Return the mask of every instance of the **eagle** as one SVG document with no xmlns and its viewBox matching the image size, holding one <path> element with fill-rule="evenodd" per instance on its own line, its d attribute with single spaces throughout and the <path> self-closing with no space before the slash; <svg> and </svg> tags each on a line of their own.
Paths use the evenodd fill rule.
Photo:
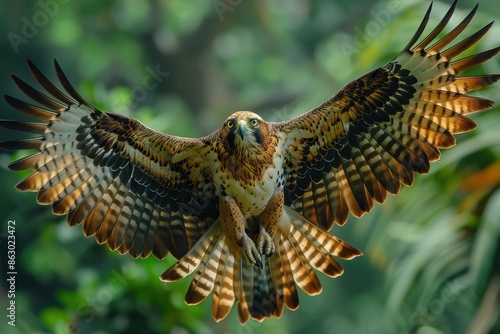
<svg viewBox="0 0 500 334">
<path fill-rule="evenodd" d="M 217 321 L 224 320 L 236 302 L 240 323 L 281 316 L 285 306 L 293 311 L 299 306 L 298 287 L 311 296 L 322 291 L 316 270 L 332 278 L 341 275 L 343 270 L 337 259 L 351 259 L 362 254 L 359 250 L 328 232 L 334 224 L 344 225 L 350 213 L 357 218 L 372 210 L 375 203 L 384 203 L 388 194 L 397 194 L 403 185 L 412 186 L 415 173 L 428 173 L 431 162 L 440 159 L 440 149 L 455 146 L 454 135 L 474 129 L 476 125 L 467 115 L 493 107 L 493 101 L 466 94 L 491 85 L 500 79 L 498 74 L 459 76 L 463 72 L 497 55 L 499 48 L 455 59 L 484 36 L 493 22 L 458 42 L 453 42 L 471 21 L 478 6 L 447 34 L 442 34 L 456 7 L 456 0 L 439 23 L 426 37 L 421 37 L 431 15 L 431 4 L 415 34 L 401 52 L 386 64 L 345 85 L 327 101 L 299 116 L 283 122 L 268 122 L 252 111 L 238 111 L 230 115 L 215 132 L 200 138 L 186 138 L 162 133 L 149 128 L 134 118 L 99 110 L 83 99 L 72 86 L 55 60 L 55 71 L 60 84 L 56 86 L 28 59 L 29 69 L 44 91 L 38 90 L 16 76 L 12 76 L 14 82 L 34 103 L 26 102 L 10 96 L 4 97 L 12 107 L 39 121 L 0 120 L 0 125 L 8 129 L 36 135 L 29 138 L 2 142 L 0 147 L 7 150 L 35 149 L 34 153 L 9 164 L 13 171 L 32 170 L 31 174 L 16 185 L 18 190 L 36 192 L 38 204 L 51 205 L 54 215 L 66 215 L 69 226 L 81 225 L 85 236 L 94 236 L 97 242 L 134 258 L 153 256 L 163 260 L 169 253 L 178 260 L 159 277 L 167 283 L 194 274 L 185 297 L 187 304 L 198 304 L 212 294 L 212 316 Z"/>
</svg>

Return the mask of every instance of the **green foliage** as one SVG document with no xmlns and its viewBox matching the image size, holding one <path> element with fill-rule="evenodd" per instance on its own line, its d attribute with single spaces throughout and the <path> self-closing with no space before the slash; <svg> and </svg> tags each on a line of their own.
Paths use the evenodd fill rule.
<svg viewBox="0 0 500 334">
<path fill-rule="evenodd" d="M 498 292 L 500 284 L 500 131 L 499 107 L 473 117 L 479 126 L 473 133 L 459 136 L 457 147 L 444 153 L 441 161 L 433 164 L 430 175 L 416 177 L 415 184 L 359 220 L 351 217 L 345 228 L 333 227 L 332 232 L 363 251 L 365 256 L 342 264 L 347 272 L 336 280 L 320 277 L 325 291 L 314 298 L 301 293 L 301 307 L 295 312 L 286 310 L 282 318 L 239 326 L 235 309 L 224 322 L 216 324 L 210 317 L 210 299 L 197 306 L 186 306 L 183 300 L 189 280 L 165 285 L 158 278 L 175 260 L 136 260 L 110 252 L 91 238 L 83 238 L 80 227 L 69 227 L 47 207 L 37 206 L 34 195 L 16 192 L 13 186 L 27 174 L 7 171 L 6 164 L 21 155 L 0 154 L 0 180 L 5 192 L 1 202 L 1 233 L 6 233 L 6 221 L 16 219 L 17 327 L 8 326 L 2 317 L 0 331 L 11 333 L 167 333 L 270 333 L 336 332 L 343 333 L 446 333 L 500 331 Z M 28 2 L 9 0 L 0 3 L 0 28 L 3 35 L 0 92 L 21 96 L 7 76 L 11 72 L 30 81 L 24 58 L 30 58 L 54 79 L 51 60 L 56 57 L 70 79 L 86 99 L 101 109 L 130 115 L 159 130 L 183 136 L 201 136 L 218 128 L 228 114 L 238 109 L 254 110 L 270 121 L 282 121 L 304 112 L 333 95 L 343 84 L 390 60 L 403 48 L 416 29 L 427 8 L 428 1 L 282 1 L 129 1 L 71 1 L 47 0 Z M 493 1 L 482 1 L 476 18 L 466 32 L 474 31 L 500 16 L 499 6 Z M 499 46 L 500 25 L 496 26 L 472 51 L 476 52 Z M 461 1 L 452 24 L 456 24 L 475 5 L 475 1 Z M 450 4 L 437 1 L 429 25 L 437 24 Z M 500 73 L 499 57 L 478 68 L 476 73 Z M 500 86 L 478 93 L 498 103 Z M 3 102 L 1 118 L 23 118 Z M 25 22 L 42 23 L 40 13 L 45 13 L 47 21 L 35 27 L 37 32 L 25 33 Z M 2 130 L 0 140 L 21 136 Z M 56 4 L 57 12 L 48 12 L 42 4 Z M 12 33 L 24 39 L 18 44 L 11 42 Z M 373 14 L 385 12 L 397 8 L 385 18 Z M 2 283 L 6 271 L 2 261 Z M 359 35 L 368 31 L 372 37 Z"/>
</svg>

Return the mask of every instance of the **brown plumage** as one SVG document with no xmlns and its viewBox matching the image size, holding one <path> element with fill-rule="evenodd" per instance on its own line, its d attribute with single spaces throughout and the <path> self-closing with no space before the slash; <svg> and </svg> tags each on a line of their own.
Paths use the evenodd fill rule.
<svg viewBox="0 0 500 334">
<path fill-rule="evenodd" d="M 335 224 L 345 224 L 349 212 L 358 217 L 371 210 L 375 202 L 384 203 L 388 193 L 398 194 L 401 184 L 412 185 L 414 173 L 428 173 L 430 162 L 439 159 L 440 149 L 455 145 L 454 134 L 471 130 L 476 126 L 466 115 L 492 107 L 493 102 L 465 93 L 488 86 L 500 79 L 500 75 L 458 76 L 461 72 L 480 64 L 498 53 L 498 48 L 460 59 L 453 59 L 478 41 L 491 28 L 490 24 L 453 46 L 447 47 L 470 22 L 476 9 L 444 37 L 434 42 L 453 14 L 456 1 L 440 23 L 429 35 L 418 42 L 429 18 L 430 8 L 412 40 L 392 61 L 348 84 L 329 100 L 305 114 L 283 123 L 270 123 L 248 111 L 235 112 L 211 135 L 196 139 L 176 137 L 149 129 L 134 119 L 97 110 L 79 96 L 55 62 L 56 73 L 63 90 L 56 87 L 29 61 L 31 72 L 46 92 L 42 93 L 13 75 L 15 83 L 37 106 L 6 95 L 7 102 L 18 110 L 36 118 L 41 122 L 0 121 L 0 125 L 10 129 L 38 135 L 32 138 L 1 143 L 1 148 L 13 150 L 34 149 L 38 152 L 8 165 L 13 170 L 33 170 L 32 174 L 16 185 L 19 190 L 37 192 L 37 203 L 51 205 L 54 214 L 67 215 L 69 225 L 82 224 L 84 234 L 108 245 L 110 249 L 136 257 L 154 256 L 161 260 L 170 252 L 179 261 L 160 276 L 163 281 L 174 281 L 194 273 L 185 299 L 188 304 L 200 303 L 212 292 L 212 316 L 218 321 L 226 317 L 236 301 L 241 322 L 281 315 L 285 306 L 293 310 L 299 306 L 297 286 L 310 295 L 318 294 L 322 290 L 315 269 L 331 277 L 341 275 L 343 270 L 335 258 L 350 259 L 362 253 L 327 232 Z"/>
</svg>

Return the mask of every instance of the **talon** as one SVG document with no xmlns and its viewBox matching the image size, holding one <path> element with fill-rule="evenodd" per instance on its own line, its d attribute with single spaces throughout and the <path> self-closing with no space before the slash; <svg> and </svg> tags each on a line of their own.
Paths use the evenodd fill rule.
<svg viewBox="0 0 500 334">
<path fill-rule="evenodd" d="M 258 246 L 259 251 L 261 255 L 265 255 L 266 257 L 270 257 L 275 251 L 275 246 L 273 241 L 271 237 L 263 227 L 262 227 L 257 240 Z"/>
<path fill-rule="evenodd" d="M 244 235 L 242 239 L 242 246 L 249 261 L 262 269 L 261 254 L 257 249 L 253 241 L 246 235 Z"/>
</svg>

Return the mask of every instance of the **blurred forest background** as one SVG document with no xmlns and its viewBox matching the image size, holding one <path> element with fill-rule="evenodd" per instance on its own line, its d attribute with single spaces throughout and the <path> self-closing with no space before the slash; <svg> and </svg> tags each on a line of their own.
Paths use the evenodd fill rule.
<svg viewBox="0 0 500 334">
<path fill-rule="evenodd" d="M 37 206 L 34 195 L 15 191 L 14 186 L 26 174 L 9 172 L 6 165 L 23 154 L 0 153 L 0 182 L 3 194 L 0 203 L 1 291 L 0 333 L 303 333 L 499 333 L 500 247 L 500 106 L 472 117 L 480 125 L 474 132 L 458 136 L 458 147 L 444 153 L 441 161 L 433 164 L 430 175 L 416 177 L 415 184 L 359 220 L 351 218 L 344 228 L 334 227 L 331 232 L 363 251 L 365 256 L 343 263 L 345 274 L 336 280 L 320 276 L 325 290 L 316 298 L 301 294 L 301 307 L 295 312 L 286 310 L 281 318 L 239 325 L 235 308 L 223 322 L 215 324 L 210 315 L 210 301 L 190 308 L 182 302 L 189 280 L 166 285 L 157 278 L 174 260 L 133 260 L 97 245 L 93 238 L 83 238 L 80 227 L 68 228 L 63 217 L 52 216 L 49 207 Z M 33 84 L 24 59 L 29 58 L 54 80 L 52 59 L 56 58 L 81 95 L 99 108 L 130 115 L 160 131 L 183 136 L 203 136 L 218 128 L 229 114 L 240 109 L 253 110 L 272 122 L 285 120 L 302 113 L 327 99 L 346 83 L 393 58 L 409 41 L 425 13 L 430 1 L 387 1 L 317 0 L 313 1 L 231 0 L 82 1 L 62 0 L 0 1 L 0 93 L 23 97 L 8 76 L 13 73 Z M 8 220 L 16 220 L 16 327 L 6 326 L 6 240 Z M 470 34 L 500 16 L 498 1 L 482 0 L 476 17 L 465 33 Z M 471 53 L 500 46 L 499 21 Z M 435 1 L 427 33 L 439 22 L 452 1 Z M 451 22 L 454 26 L 471 10 L 478 0 L 461 0 Z M 500 73 L 500 56 L 475 69 L 476 73 Z M 23 118 L 2 100 L 0 118 Z M 500 103 L 500 86 L 478 93 Z M 21 135 L 2 129 L 0 140 L 17 138 Z"/>
</svg>

